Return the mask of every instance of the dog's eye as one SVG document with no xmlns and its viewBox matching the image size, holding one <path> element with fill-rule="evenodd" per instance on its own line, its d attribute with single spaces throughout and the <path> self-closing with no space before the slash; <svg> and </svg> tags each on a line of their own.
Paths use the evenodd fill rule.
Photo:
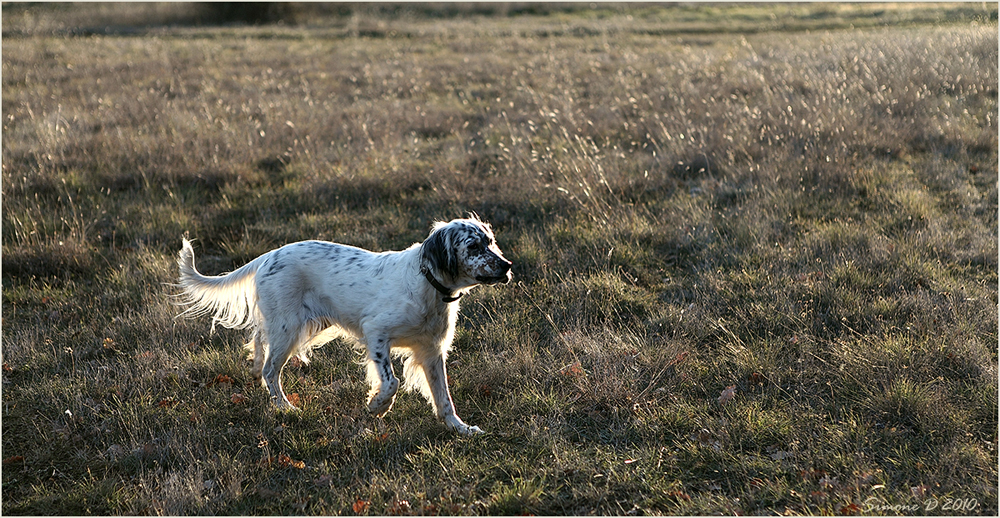
<svg viewBox="0 0 1000 518">
<path fill-rule="evenodd" d="M 482 246 L 480 242 L 477 241 L 472 243 L 466 248 L 469 250 L 479 250 L 483 247 Z"/>
</svg>

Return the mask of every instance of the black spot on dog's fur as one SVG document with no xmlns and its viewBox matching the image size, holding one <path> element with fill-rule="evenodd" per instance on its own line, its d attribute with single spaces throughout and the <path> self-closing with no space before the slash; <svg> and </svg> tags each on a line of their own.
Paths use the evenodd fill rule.
<svg viewBox="0 0 1000 518">
<path fill-rule="evenodd" d="M 271 276 L 279 272 L 287 266 L 284 263 L 276 262 L 270 265 L 267 271 L 263 273 L 263 277 Z"/>
<path fill-rule="evenodd" d="M 266 271 L 262 272 L 262 277 L 266 277 L 271 276 L 275 274 L 283 269 L 287 266 L 281 259 L 282 250 L 279 249 L 274 252 L 274 254 L 268 266 Z"/>
</svg>

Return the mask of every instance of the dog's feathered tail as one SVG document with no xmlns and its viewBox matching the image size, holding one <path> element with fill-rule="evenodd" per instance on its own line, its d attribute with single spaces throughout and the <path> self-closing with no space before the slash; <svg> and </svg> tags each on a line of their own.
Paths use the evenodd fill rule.
<svg viewBox="0 0 1000 518">
<path fill-rule="evenodd" d="M 195 267 L 193 249 L 189 240 L 184 237 L 178 260 L 180 274 L 177 286 L 182 290 L 179 296 L 181 305 L 189 306 L 178 317 L 192 318 L 212 313 L 213 325 L 220 324 L 225 327 L 243 329 L 260 322 L 261 317 L 257 308 L 257 297 L 254 277 L 261 264 L 269 254 L 265 254 L 240 268 L 227 274 L 218 276 L 206 276 L 199 273 Z"/>
</svg>

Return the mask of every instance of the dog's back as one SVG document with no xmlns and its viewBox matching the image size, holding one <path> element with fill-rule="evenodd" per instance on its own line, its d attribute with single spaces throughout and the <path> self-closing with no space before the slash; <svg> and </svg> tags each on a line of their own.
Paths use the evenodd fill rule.
<svg viewBox="0 0 1000 518">
<path fill-rule="evenodd" d="M 259 309 L 268 322 L 277 317 L 284 321 L 319 322 L 325 327 L 335 325 L 357 337 L 362 336 L 365 321 L 373 319 L 388 319 L 394 321 L 395 325 L 409 323 L 407 318 L 399 318 L 408 312 L 402 307 L 413 303 L 407 298 L 397 296 L 401 292 L 418 292 L 425 280 L 419 276 L 419 250 L 415 246 L 403 251 L 373 252 L 352 246 L 322 241 L 303 241 L 290 244 L 268 253 L 267 259 L 260 264 L 256 277 Z M 413 317 L 417 325 L 425 325 L 427 314 Z"/>
</svg>

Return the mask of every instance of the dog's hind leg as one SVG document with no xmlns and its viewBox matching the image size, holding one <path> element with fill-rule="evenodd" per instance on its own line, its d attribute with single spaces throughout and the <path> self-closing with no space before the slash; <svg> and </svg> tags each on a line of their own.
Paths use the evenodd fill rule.
<svg viewBox="0 0 1000 518">
<path fill-rule="evenodd" d="M 260 327 L 255 328 L 250 342 L 244 347 L 252 352 L 250 357 L 253 361 L 253 366 L 251 369 L 251 374 L 254 379 L 263 383 L 262 372 L 265 356 L 264 347 L 265 343 L 263 331 Z"/>
<path fill-rule="evenodd" d="M 280 377 L 282 369 L 296 348 L 300 333 L 298 328 L 290 329 L 288 325 L 284 323 L 276 326 L 268 326 L 267 332 L 268 352 L 266 360 L 263 360 L 262 375 L 265 384 L 270 394 L 272 401 L 279 410 L 299 410 L 290 403 L 282 387 Z"/>
<path fill-rule="evenodd" d="M 390 342 L 388 338 L 379 334 L 366 335 L 368 354 L 368 379 L 372 386 L 367 404 L 370 411 L 378 417 L 385 415 L 392 407 L 399 383 L 393 371 L 390 355 Z"/>
</svg>

